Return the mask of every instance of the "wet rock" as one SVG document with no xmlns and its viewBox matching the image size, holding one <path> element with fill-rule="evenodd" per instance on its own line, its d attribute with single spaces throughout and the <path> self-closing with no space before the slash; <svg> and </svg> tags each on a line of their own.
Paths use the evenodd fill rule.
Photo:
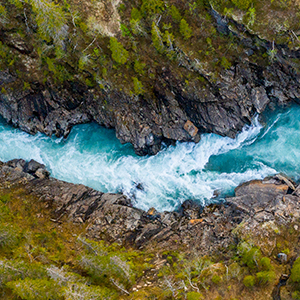
<svg viewBox="0 0 300 300">
<path fill-rule="evenodd" d="M 23 171 L 25 167 L 26 163 L 26 161 L 22 159 L 15 159 L 8 161 L 6 164 L 10 167 L 18 169 L 19 171 Z"/>
<path fill-rule="evenodd" d="M 26 166 L 26 170 L 25 171 L 31 174 L 33 174 L 39 169 L 44 169 L 46 168 L 45 165 L 42 164 L 37 162 L 34 160 L 30 160 Z"/>
<path fill-rule="evenodd" d="M 35 171 L 34 176 L 35 174 L 38 178 L 42 179 L 46 179 L 45 178 L 49 177 L 50 173 L 51 172 L 49 172 L 43 168 L 39 168 Z"/>
</svg>

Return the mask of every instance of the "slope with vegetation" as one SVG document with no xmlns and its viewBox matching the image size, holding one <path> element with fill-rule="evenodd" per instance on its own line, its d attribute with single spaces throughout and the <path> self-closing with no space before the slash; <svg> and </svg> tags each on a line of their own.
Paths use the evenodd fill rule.
<svg viewBox="0 0 300 300">
<path fill-rule="evenodd" d="M 88 0 L 84 1 L 70 0 L 59 1 L 45 0 L 0 0 L 0 67 L 1 71 L 0 90 L 1 103 L 0 112 L 9 122 L 31 133 L 42 131 L 49 135 L 67 135 L 72 125 L 92 120 L 109 127 L 114 127 L 121 142 L 131 142 L 138 154 L 157 153 L 162 141 L 199 141 L 201 132 L 212 132 L 233 137 L 251 118 L 256 111 L 262 112 L 270 102 L 282 104 L 299 99 L 298 60 L 299 34 L 299 1 L 281 0 L 254 1 L 250 0 L 207 1 L 153 0 L 112 1 Z"/>
</svg>

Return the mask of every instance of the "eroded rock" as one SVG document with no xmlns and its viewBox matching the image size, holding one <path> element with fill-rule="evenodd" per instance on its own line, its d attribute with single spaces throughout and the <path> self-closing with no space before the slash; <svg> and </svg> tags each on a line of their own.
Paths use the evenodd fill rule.
<svg viewBox="0 0 300 300">
<path fill-rule="evenodd" d="M 21 185 L 26 192 L 37 197 L 42 201 L 52 210 L 53 220 L 60 220 L 65 217 L 79 223 L 88 223 L 87 236 L 91 238 L 100 239 L 126 244 L 139 248 L 145 248 L 155 246 L 159 249 L 176 249 L 183 246 L 205 253 L 217 251 L 230 245 L 236 243 L 236 235 L 239 231 L 240 236 L 252 236 L 261 249 L 270 253 L 274 250 L 274 239 L 280 231 L 280 226 L 288 224 L 300 218 L 300 197 L 294 194 L 289 194 L 290 185 L 287 180 L 277 176 L 269 177 L 264 180 L 256 180 L 245 183 L 236 188 L 236 193 L 235 197 L 228 198 L 226 203 L 212 205 L 202 208 L 196 203 L 190 200 L 185 201 L 178 212 L 159 212 L 152 208 L 147 212 L 133 207 L 130 199 L 121 194 L 103 193 L 81 185 L 64 182 L 47 176 L 36 176 L 45 169 L 39 167 L 32 176 L 28 170 L 35 170 L 38 164 L 31 162 L 32 167 L 28 169 L 28 163 L 22 160 L 13 160 L 6 163 L 0 163 L 0 186 L 8 186 Z"/>
</svg>

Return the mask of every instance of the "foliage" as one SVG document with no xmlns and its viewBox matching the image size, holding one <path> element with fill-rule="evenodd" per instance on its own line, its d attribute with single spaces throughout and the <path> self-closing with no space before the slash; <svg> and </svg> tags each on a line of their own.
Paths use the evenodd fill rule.
<svg viewBox="0 0 300 300">
<path fill-rule="evenodd" d="M 294 291 L 292 294 L 292 298 L 296 300 L 300 300 L 300 291 Z"/>
<path fill-rule="evenodd" d="M 180 24 L 180 32 L 184 39 L 185 40 L 187 40 L 191 38 L 192 34 L 192 30 L 189 25 L 186 21 L 185 19 L 181 19 Z"/>
<path fill-rule="evenodd" d="M 290 280 L 294 282 L 300 283 L 300 257 L 298 257 L 295 261 L 291 270 L 291 273 Z"/>
<path fill-rule="evenodd" d="M 127 62 L 129 55 L 128 51 L 123 47 L 123 46 L 116 38 L 112 37 L 110 39 L 110 46 L 109 46 L 112 53 L 112 57 L 114 61 L 115 61 L 119 64 L 124 64 Z"/>
<path fill-rule="evenodd" d="M 152 36 L 152 41 L 154 46 L 159 53 L 163 53 L 164 51 L 164 46 L 161 32 L 157 25 L 156 25 L 154 21 L 152 24 L 152 28 L 151 32 Z"/>
<path fill-rule="evenodd" d="M 272 270 L 273 269 L 272 267 L 270 258 L 266 257 L 262 257 L 260 261 L 260 264 L 263 270 L 268 271 Z"/>
<path fill-rule="evenodd" d="M 261 257 L 261 253 L 259 249 L 257 247 L 253 247 L 253 246 L 246 242 L 241 242 L 238 247 L 238 251 L 241 257 L 241 261 L 251 269 L 253 269 L 258 266 L 258 261 L 259 261 Z"/>
<path fill-rule="evenodd" d="M 234 5 L 238 8 L 242 10 L 247 10 L 250 6 L 253 0 L 231 0 Z"/>
<path fill-rule="evenodd" d="M 226 68 L 224 69 L 229 69 L 232 65 L 226 58 L 224 55 L 221 59 L 221 63 L 222 67 Z"/>
<path fill-rule="evenodd" d="M 180 23 L 181 19 L 182 21 L 182 17 L 180 13 L 180 12 L 176 6 L 172 5 L 171 6 L 169 10 L 169 13 L 173 19 L 175 21 L 173 22 Z"/>
<path fill-rule="evenodd" d="M 143 94 L 144 92 L 143 86 L 141 82 L 142 81 L 140 81 L 135 77 L 131 78 L 133 79 L 134 87 L 134 93 L 137 95 Z"/>
<path fill-rule="evenodd" d="M 59 46 L 63 47 L 63 41 L 67 35 L 67 31 L 66 27 L 67 21 L 64 14 L 62 9 L 59 5 L 54 2 L 50 0 L 30 0 L 30 4 L 32 5 L 32 9 L 35 14 L 35 18 L 39 29 L 39 33 L 41 37 L 47 41 L 53 40 L 55 44 L 59 45 Z"/>
<path fill-rule="evenodd" d="M 263 272 L 258 272 L 256 275 L 258 283 L 263 285 L 266 284 L 272 284 L 275 280 L 276 279 L 276 275 L 274 271 L 261 271 Z"/>
<path fill-rule="evenodd" d="M 60 288 L 53 280 L 41 279 L 34 279 L 24 278 L 26 279 L 16 281 L 12 281 L 7 283 L 7 287 L 11 289 L 13 292 L 21 298 L 27 300 L 46 300 L 57 299 L 59 298 Z"/>
<path fill-rule="evenodd" d="M 143 3 L 141 7 L 141 11 L 145 14 L 149 14 L 147 15 L 152 16 L 161 12 L 164 11 L 164 2 L 161 0 L 143 0 Z"/>
<path fill-rule="evenodd" d="M 251 275 L 247 275 L 249 276 L 245 276 L 243 280 L 243 284 L 247 287 L 249 288 L 254 286 L 255 284 L 255 277 Z"/>
<path fill-rule="evenodd" d="M 138 21 L 142 19 L 142 15 L 141 13 L 138 9 L 134 7 L 131 11 L 131 19 L 135 20 L 139 20 Z"/>
<path fill-rule="evenodd" d="M 203 299 L 203 295 L 201 293 L 195 292 L 191 292 L 187 293 L 187 300 L 199 300 Z"/>
<path fill-rule="evenodd" d="M 145 72 L 144 69 L 146 65 L 146 64 L 139 61 L 140 60 L 135 60 L 134 65 L 134 69 L 136 73 L 140 75 L 144 75 Z"/>
<path fill-rule="evenodd" d="M 255 22 L 256 14 L 256 9 L 254 7 L 250 7 L 248 10 L 247 15 L 246 13 L 247 21 L 247 26 L 253 26 Z"/>
</svg>

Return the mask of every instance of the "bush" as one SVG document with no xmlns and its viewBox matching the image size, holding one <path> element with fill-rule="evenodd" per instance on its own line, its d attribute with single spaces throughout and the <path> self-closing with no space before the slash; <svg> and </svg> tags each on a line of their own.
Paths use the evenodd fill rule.
<svg viewBox="0 0 300 300">
<path fill-rule="evenodd" d="M 227 58 L 223 56 L 221 60 L 221 63 L 222 67 L 226 68 L 224 69 L 228 69 L 233 65 L 226 59 Z"/>
<path fill-rule="evenodd" d="M 152 36 L 152 41 L 154 46 L 159 53 L 163 53 L 164 51 L 164 46 L 162 37 L 161 32 L 157 25 L 156 25 L 154 21 L 152 24 L 152 28 L 151 32 Z"/>
<path fill-rule="evenodd" d="M 18 241 L 18 239 L 14 228 L 6 226 L 1 224 L 0 227 L 0 249 L 3 248 L 9 248 L 15 245 Z"/>
<path fill-rule="evenodd" d="M 247 287 L 249 288 L 254 286 L 255 284 L 255 277 L 250 275 L 246 276 L 245 276 L 243 280 L 243 284 Z"/>
<path fill-rule="evenodd" d="M 270 259 L 268 257 L 264 257 L 260 260 L 260 264 L 263 270 L 268 271 L 272 270 L 272 267 Z"/>
<path fill-rule="evenodd" d="M 258 272 L 256 275 L 257 279 L 259 284 L 270 284 L 274 282 L 276 278 L 276 275 L 274 271 L 261 271 L 263 272 Z"/>
<path fill-rule="evenodd" d="M 142 12 L 146 15 L 152 16 L 156 14 L 161 13 L 163 10 L 164 12 L 164 2 L 161 0 L 143 0 L 143 3 L 141 8 Z"/>
<path fill-rule="evenodd" d="M 292 294 L 292 298 L 296 300 L 300 300 L 300 292 L 298 291 L 294 291 Z"/>
<path fill-rule="evenodd" d="M 145 72 L 144 69 L 146 65 L 146 64 L 139 61 L 140 60 L 135 60 L 134 67 L 135 72 L 140 75 L 144 75 Z"/>
<path fill-rule="evenodd" d="M 85 300 L 108 299 L 118 299 L 117 294 L 113 291 L 109 289 L 104 287 L 93 286 L 88 286 L 84 284 L 80 283 L 75 283 L 77 284 L 68 284 L 68 286 L 62 290 L 66 300 L 76 300 L 81 299 Z"/>
<path fill-rule="evenodd" d="M 252 0 L 232 0 L 232 3 L 238 8 L 242 10 L 247 10 L 250 6 L 252 4 Z"/>
<path fill-rule="evenodd" d="M 203 295 L 201 293 L 193 292 L 188 292 L 187 295 L 187 300 L 199 300 L 203 299 Z"/>
<path fill-rule="evenodd" d="M 172 5 L 169 10 L 169 13 L 174 21 L 174 22 L 179 23 L 180 23 L 180 22 L 182 18 L 180 12 L 177 8 L 176 6 Z"/>
<path fill-rule="evenodd" d="M 144 92 L 143 86 L 141 82 L 142 81 L 140 81 L 135 77 L 131 78 L 133 79 L 134 87 L 134 93 L 137 95 L 143 94 Z"/>
<path fill-rule="evenodd" d="M 291 275 L 290 277 L 291 281 L 300 283 L 300 257 L 298 257 L 294 263 L 291 271 Z"/>
<path fill-rule="evenodd" d="M 32 5 L 32 9 L 35 15 L 36 22 L 38 26 L 38 31 L 42 39 L 44 39 L 49 42 L 53 39 L 53 40 L 57 45 L 62 46 L 64 40 L 68 33 L 66 28 L 67 20 L 65 17 L 65 14 L 60 6 L 50 0 L 34 0 L 30 1 L 31 5 Z"/>
<path fill-rule="evenodd" d="M 134 20 L 138 20 L 138 21 L 142 19 L 142 17 L 141 13 L 137 8 L 133 8 L 131 12 L 131 19 Z"/>
<path fill-rule="evenodd" d="M 219 284 L 222 280 L 222 278 L 221 277 L 217 275 L 213 275 L 211 280 L 213 280 L 211 281 L 215 284 Z"/>
<path fill-rule="evenodd" d="M 241 257 L 242 262 L 246 265 L 251 269 L 257 267 L 258 263 L 259 259 L 260 261 L 261 254 L 260 250 L 256 247 L 253 247 L 249 244 L 245 242 L 242 243 L 238 245 L 238 251 Z"/>
</svg>

